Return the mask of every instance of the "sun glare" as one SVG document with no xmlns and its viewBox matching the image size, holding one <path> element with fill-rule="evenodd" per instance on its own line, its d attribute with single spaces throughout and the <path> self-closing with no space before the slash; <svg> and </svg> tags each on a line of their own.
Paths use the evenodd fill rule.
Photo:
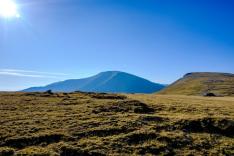
<svg viewBox="0 0 234 156">
<path fill-rule="evenodd" d="M 16 3 L 12 0 L 0 0 L 0 16 L 4 17 L 5 18 L 10 18 L 14 17 L 19 18 L 20 16 L 20 14 L 18 12 Z"/>
</svg>

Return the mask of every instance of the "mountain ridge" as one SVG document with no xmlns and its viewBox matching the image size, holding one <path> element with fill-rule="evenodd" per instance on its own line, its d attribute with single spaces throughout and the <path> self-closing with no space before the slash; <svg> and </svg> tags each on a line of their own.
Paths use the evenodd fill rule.
<svg viewBox="0 0 234 156">
<path fill-rule="evenodd" d="M 193 73 L 188 73 L 184 75 L 184 76 L 173 83 L 157 93 L 160 94 L 170 94 L 189 95 L 204 95 L 207 93 L 214 93 L 215 95 L 222 96 L 234 96 L 234 74 L 230 73 L 209 72 L 191 72 Z"/>
<path fill-rule="evenodd" d="M 156 92 L 164 88 L 164 85 L 152 82 L 148 80 L 128 73 L 119 71 L 106 71 L 100 73 L 96 75 L 85 78 L 79 79 L 71 79 L 63 81 L 53 83 L 43 87 L 32 87 L 21 91 L 26 92 L 35 92 L 40 91 L 38 92 L 49 90 L 60 92 L 86 91 L 89 92 L 105 92 L 110 93 L 108 92 L 117 93 L 151 93 Z"/>
</svg>

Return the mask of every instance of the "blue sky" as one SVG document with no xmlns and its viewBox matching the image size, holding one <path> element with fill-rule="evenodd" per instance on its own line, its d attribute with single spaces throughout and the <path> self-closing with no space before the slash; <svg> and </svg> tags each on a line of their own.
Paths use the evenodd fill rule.
<svg viewBox="0 0 234 156">
<path fill-rule="evenodd" d="M 80 78 L 93 75 L 102 71 L 113 70 L 125 71 L 145 78 L 152 81 L 166 84 L 174 81 L 182 76 L 186 73 L 199 71 L 222 72 L 234 73 L 234 1 L 230 0 L 39 0 L 15 0 L 18 6 L 21 17 L 9 19 L 0 18 L 0 90 L 17 90 L 33 86 L 40 86 L 53 82 L 73 78 Z"/>
</svg>

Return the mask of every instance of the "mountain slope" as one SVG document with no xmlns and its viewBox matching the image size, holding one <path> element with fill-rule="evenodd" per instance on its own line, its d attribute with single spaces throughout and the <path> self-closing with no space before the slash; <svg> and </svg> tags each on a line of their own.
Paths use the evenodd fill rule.
<svg viewBox="0 0 234 156">
<path fill-rule="evenodd" d="M 124 72 L 114 71 L 106 71 L 108 72 L 103 72 L 96 75 L 88 78 L 80 79 L 68 80 L 51 84 L 44 87 L 33 87 L 28 89 L 22 90 L 25 92 L 30 92 L 43 91 L 50 90 L 62 92 L 84 91 L 91 92 L 102 92 L 123 93 L 151 93 L 156 92 L 164 88 L 164 85 L 154 83 L 142 78 Z"/>
<path fill-rule="evenodd" d="M 189 73 L 187 74 L 183 77 L 159 92 L 159 94 L 171 94 L 192 95 L 202 95 L 206 93 L 213 93 L 217 95 L 226 96 L 234 96 L 234 74 L 224 73 L 220 73 L 198 72 L 196 73 Z"/>
</svg>

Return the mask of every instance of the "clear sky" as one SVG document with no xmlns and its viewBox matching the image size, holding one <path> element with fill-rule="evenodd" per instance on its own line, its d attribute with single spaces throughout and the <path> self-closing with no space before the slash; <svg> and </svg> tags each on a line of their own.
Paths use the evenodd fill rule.
<svg viewBox="0 0 234 156">
<path fill-rule="evenodd" d="M 202 71 L 234 73 L 234 0 L 14 0 L 18 5 L 18 11 L 21 18 L 0 18 L 0 90 L 17 90 L 33 86 L 45 85 L 52 82 L 73 78 L 80 78 L 93 75 L 102 71 L 113 70 L 125 71 L 145 78 L 155 82 L 167 84 L 172 82 L 189 72 Z"/>
</svg>

